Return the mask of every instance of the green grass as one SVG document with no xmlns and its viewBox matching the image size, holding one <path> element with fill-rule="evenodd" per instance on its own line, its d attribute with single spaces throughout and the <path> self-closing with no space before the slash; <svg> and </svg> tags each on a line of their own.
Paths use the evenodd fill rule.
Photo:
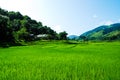
<svg viewBox="0 0 120 80">
<path fill-rule="evenodd" d="M 120 42 L 107 42 L 95 43 L 81 44 L 83 43 L 77 44 L 70 44 L 59 42 L 50 42 L 52 43 L 45 41 L 47 42 L 36 42 L 38 43 L 37 45 L 25 46 L 21 46 L 6 48 L 0 48 L 0 80 L 120 80 Z"/>
</svg>

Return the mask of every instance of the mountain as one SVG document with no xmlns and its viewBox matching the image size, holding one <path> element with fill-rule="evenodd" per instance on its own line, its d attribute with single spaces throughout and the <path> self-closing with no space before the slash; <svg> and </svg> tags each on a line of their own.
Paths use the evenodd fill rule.
<svg viewBox="0 0 120 80">
<path fill-rule="evenodd" d="M 79 38 L 79 36 L 75 35 L 70 35 L 69 34 L 68 39 L 75 40 Z"/>
<path fill-rule="evenodd" d="M 84 36 L 88 38 L 90 40 L 116 40 L 120 39 L 120 23 L 114 23 L 116 24 L 106 25 L 100 26 L 92 30 L 86 32 L 81 35 L 80 36 L 80 37 Z"/>
</svg>

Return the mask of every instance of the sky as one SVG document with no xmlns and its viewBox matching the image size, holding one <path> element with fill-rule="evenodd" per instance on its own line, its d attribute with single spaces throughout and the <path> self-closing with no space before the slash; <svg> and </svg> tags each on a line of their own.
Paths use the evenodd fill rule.
<svg viewBox="0 0 120 80">
<path fill-rule="evenodd" d="M 11 11 L 19 11 L 21 14 L 30 16 L 31 18 L 41 22 L 44 24 L 42 25 L 48 25 L 46 26 L 50 27 L 59 33 L 60 32 L 65 31 L 70 35 L 79 35 L 85 32 L 95 28 L 101 25 L 109 25 L 115 23 L 119 23 L 120 21 L 120 0 L 0 0 L 0 7 L 6 10 Z"/>
</svg>

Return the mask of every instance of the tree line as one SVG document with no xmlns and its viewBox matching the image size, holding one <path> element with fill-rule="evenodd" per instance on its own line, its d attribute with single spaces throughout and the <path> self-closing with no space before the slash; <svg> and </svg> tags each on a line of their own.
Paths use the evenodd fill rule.
<svg viewBox="0 0 120 80">
<path fill-rule="evenodd" d="M 14 44 L 22 42 L 25 42 L 34 41 L 38 39 L 53 40 L 65 40 L 67 39 L 67 35 L 66 31 L 65 31 L 58 33 L 49 27 L 47 26 L 45 26 L 41 23 L 43 22 L 37 22 L 37 21 L 32 19 L 28 16 L 26 15 L 22 15 L 20 12 L 8 11 L 1 8 L 0 9 L 0 45 L 5 44 Z M 47 35 L 42 37 L 37 38 L 37 35 Z"/>
</svg>

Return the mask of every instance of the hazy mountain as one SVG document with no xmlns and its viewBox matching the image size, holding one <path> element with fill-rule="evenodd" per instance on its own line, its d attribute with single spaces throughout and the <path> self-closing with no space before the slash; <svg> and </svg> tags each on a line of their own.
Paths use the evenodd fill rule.
<svg viewBox="0 0 120 80">
<path fill-rule="evenodd" d="M 113 40 L 120 39 L 120 23 L 114 23 L 116 24 L 106 25 L 100 26 L 92 30 L 86 32 L 79 36 L 84 36 L 88 38 L 90 40 Z"/>
<path fill-rule="evenodd" d="M 68 38 L 74 40 L 78 39 L 80 37 L 76 35 L 69 35 Z"/>
</svg>

